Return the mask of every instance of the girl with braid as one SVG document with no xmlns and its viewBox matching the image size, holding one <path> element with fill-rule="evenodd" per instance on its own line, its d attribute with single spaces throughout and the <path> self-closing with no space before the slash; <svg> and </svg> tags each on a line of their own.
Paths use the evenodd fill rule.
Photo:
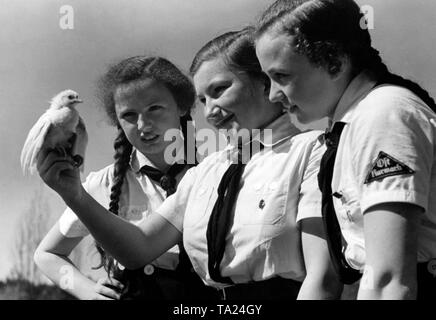
<svg viewBox="0 0 436 320">
<path fill-rule="evenodd" d="M 99 171 L 90 173 L 83 185 L 85 191 L 114 215 L 136 224 L 146 219 L 148 215 L 159 207 L 166 197 L 175 191 L 177 183 L 190 166 L 186 164 L 187 145 L 182 143 L 187 141 L 187 124 L 195 97 L 195 92 L 190 80 L 171 63 L 163 58 L 138 56 L 126 59 L 111 67 L 100 81 L 99 91 L 103 106 L 111 122 L 117 129 L 117 135 L 114 142 L 114 163 Z M 74 287 L 62 287 L 80 299 L 190 299 L 207 297 L 206 288 L 192 270 L 190 263 L 181 244 L 169 247 L 150 263 L 131 270 L 118 263 L 97 244 L 101 257 L 101 264 L 110 276 L 95 283 L 86 277 L 73 265 L 68 256 L 76 246 L 90 232 L 69 207 L 68 207 L 57 223 L 43 240 L 35 254 L 35 261 L 44 273 L 58 285 L 62 285 L 62 275 L 60 271 L 63 266 L 72 266 Z M 168 130 L 181 128 L 185 139 L 178 137 L 176 141 L 166 141 L 164 135 Z M 175 143 L 178 147 L 172 161 L 165 158 L 165 151 L 170 143 Z M 113 228 L 107 236 L 116 238 L 119 231 Z"/>
<path fill-rule="evenodd" d="M 204 108 L 204 113 L 208 121 L 217 128 L 232 129 L 238 137 L 232 139 L 226 148 L 210 155 L 184 175 L 175 193 L 166 199 L 160 207 L 144 221 L 136 225 L 127 222 L 112 214 L 92 198 L 79 182 L 77 170 L 70 165 L 70 160 L 63 158 L 48 149 L 39 159 L 38 171 L 43 180 L 60 195 L 104 248 L 127 268 L 135 269 L 154 260 L 182 240 L 194 269 L 207 286 L 215 289 L 221 299 L 238 300 L 266 299 L 271 300 L 318 299 L 337 298 L 342 288 L 331 265 L 321 219 L 321 192 L 316 188 L 319 162 L 325 150 L 318 138 L 321 131 L 302 132 L 289 121 L 289 117 L 282 104 L 269 101 L 269 81 L 261 69 L 252 39 L 253 28 L 246 28 L 240 31 L 229 32 L 210 41 L 196 55 L 190 68 L 199 102 Z"/>
<path fill-rule="evenodd" d="M 361 278 L 358 299 L 436 299 L 436 163 L 436 106 L 432 97 L 418 84 L 389 71 L 376 49 L 372 47 L 369 31 L 361 27 L 364 17 L 354 0 L 278 0 L 267 9 L 258 22 L 256 30 L 256 52 L 264 71 L 271 80 L 270 101 L 284 103 L 303 123 L 328 117 L 332 128 L 324 137 L 327 148 L 322 160 L 318 182 L 323 195 L 322 213 L 332 260 L 337 274 L 343 283 L 353 283 Z"/>
</svg>

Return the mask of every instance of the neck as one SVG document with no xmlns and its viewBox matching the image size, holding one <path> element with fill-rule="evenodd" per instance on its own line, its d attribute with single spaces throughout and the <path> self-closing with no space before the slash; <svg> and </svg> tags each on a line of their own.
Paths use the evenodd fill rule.
<svg viewBox="0 0 436 320">
<path fill-rule="evenodd" d="M 331 107 L 330 110 L 329 114 L 327 116 L 330 123 L 332 120 L 339 103 L 344 95 L 347 89 L 352 81 L 358 74 L 356 74 L 350 70 L 338 83 L 338 91 L 337 89 L 338 94 Z"/>
<path fill-rule="evenodd" d="M 273 107 L 275 106 L 270 106 L 271 109 L 275 111 L 266 117 L 265 116 L 265 121 L 260 125 L 258 129 L 266 129 L 272 123 L 284 114 L 282 107 L 276 108 Z"/>
<path fill-rule="evenodd" d="M 163 172 L 165 172 L 170 168 L 172 164 L 168 164 L 165 160 L 164 153 L 157 153 L 159 154 L 146 155 L 146 156 L 156 167 L 158 169 Z"/>
</svg>

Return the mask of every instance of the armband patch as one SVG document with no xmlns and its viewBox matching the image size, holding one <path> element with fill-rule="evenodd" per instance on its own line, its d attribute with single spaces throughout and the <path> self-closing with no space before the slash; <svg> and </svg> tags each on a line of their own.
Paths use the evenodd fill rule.
<svg viewBox="0 0 436 320">
<path fill-rule="evenodd" d="M 390 176 L 406 174 L 413 174 L 415 171 L 403 163 L 384 152 L 380 151 L 377 158 L 374 162 L 369 172 L 366 177 L 364 184 L 368 184 L 369 183 L 377 180 L 381 180 L 386 177 Z"/>
</svg>

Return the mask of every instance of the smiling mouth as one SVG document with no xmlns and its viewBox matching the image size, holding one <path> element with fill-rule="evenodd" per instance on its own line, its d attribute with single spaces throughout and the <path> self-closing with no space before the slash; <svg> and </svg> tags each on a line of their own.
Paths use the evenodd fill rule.
<svg viewBox="0 0 436 320">
<path fill-rule="evenodd" d="M 141 141 L 148 143 L 156 141 L 159 137 L 159 135 L 153 134 L 142 134 L 140 138 L 141 138 Z"/>
<path fill-rule="evenodd" d="M 297 105 L 293 104 L 288 104 L 282 103 L 283 107 L 285 111 L 290 113 L 294 113 L 298 107 Z"/>
<path fill-rule="evenodd" d="M 226 124 L 232 120 L 233 120 L 235 115 L 233 113 L 229 113 L 229 114 L 225 116 L 225 117 L 214 123 L 214 126 L 218 127 L 222 127 Z"/>
</svg>

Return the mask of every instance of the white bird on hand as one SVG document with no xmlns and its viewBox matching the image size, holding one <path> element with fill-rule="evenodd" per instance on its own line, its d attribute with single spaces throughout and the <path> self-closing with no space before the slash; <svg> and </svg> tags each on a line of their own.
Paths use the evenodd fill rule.
<svg viewBox="0 0 436 320">
<path fill-rule="evenodd" d="M 24 144 L 21 155 L 21 164 L 24 175 L 28 172 L 35 174 L 39 154 L 42 149 L 56 150 L 65 156 L 68 154 L 72 156 L 76 167 L 80 167 L 84 161 L 85 150 L 88 142 L 88 138 L 84 122 L 75 108 L 76 105 L 83 102 L 75 91 L 71 90 L 65 90 L 56 95 L 51 101 L 49 109 L 40 117 L 30 131 Z"/>
</svg>

